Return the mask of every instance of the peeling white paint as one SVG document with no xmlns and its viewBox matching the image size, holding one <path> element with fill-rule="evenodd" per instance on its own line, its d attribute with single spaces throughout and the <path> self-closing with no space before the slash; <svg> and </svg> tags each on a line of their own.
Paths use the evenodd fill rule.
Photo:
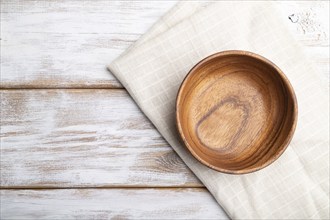
<svg viewBox="0 0 330 220">
<path fill-rule="evenodd" d="M 20 191 L 6 190 L 1 191 L 1 219 L 111 219 L 194 219 L 228 219 L 227 215 L 220 209 L 217 203 L 205 189 L 106 189 L 81 189 L 77 190 L 24 190 Z"/>
<path fill-rule="evenodd" d="M 201 186 L 201 184 L 177 156 L 147 119 L 138 109 L 125 91 L 119 90 L 51 90 L 42 91 L 38 90 L 2 90 L 1 159 L 1 185 L 13 187 L 23 186 L 38 187 L 124 186 Z M 176 163 L 172 164 L 173 157 Z"/>
</svg>

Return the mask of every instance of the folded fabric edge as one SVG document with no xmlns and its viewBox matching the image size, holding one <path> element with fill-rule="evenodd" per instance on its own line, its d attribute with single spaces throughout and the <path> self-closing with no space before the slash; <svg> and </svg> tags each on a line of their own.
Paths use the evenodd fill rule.
<svg viewBox="0 0 330 220">
<path fill-rule="evenodd" d="M 134 93 L 135 92 L 128 88 L 127 89 L 129 93 L 135 101 L 135 102 L 139 103 L 138 100 L 139 100 L 138 97 L 135 97 Z M 309 61 L 308 60 L 305 55 L 302 51 L 300 47 L 300 46 L 298 47 L 299 51 L 299 52 L 305 61 Z M 293 36 L 291 32 L 289 31 L 288 31 L 289 33 L 287 34 L 291 35 L 292 42 L 294 42 L 294 44 L 299 45 L 299 43 L 298 41 L 297 43 Z M 111 67 L 112 64 L 111 63 L 108 67 L 111 72 L 114 73 L 116 72 L 116 67 Z M 313 73 L 314 76 L 320 80 L 317 81 L 323 82 L 317 74 Z M 308 62 L 310 64 L 307 64 L 312 66 L 310 67 L 315 67 L 314 63 Z M 148 118 L 150 118 L 147 114 L 147 113 L 144 112 Z M 123 83 L 125 80 L 122 81 L 120 78 L 119 80 Z M 160 130 L 157 126 L 155 127 L 159 130 Z M 126 85 L 123 86 L 126 88 Z M 324 88 L 326 87 L 321 86 Z M 284 26 L 283 23 L 282 26 Z M 313 68 L 314 70 L 316 69 L 314 68 Z M 118 77 L 120 76 L 115 76 Z M 226 212 L 228 213 L 227 210 Z M 137 46 L 139 46 L 138 44 Z"/>
<path fill-rule="evenodd" d="M 209 3 L 193 2 L 180 1 L 177 3 L 169 10 L 154 23 L 138 40 L 131 45 L 121 54 L 115 59 L 114 60 L 115 62 L 118 58 L 119 59 L 127 54 L 132 50 L 137 47 L 143 45 L 143 43 L 156 37 L 167 31 L 168 29 L 172 28 L 183 20 L 191 16 L 197 11 L 201 9 L 200 5 L 207 5 L 212 3 L 210 1 Z M 110 71 L 109 67 L 112 64 L 110 64 L 107 66 Z"/>
</svg>

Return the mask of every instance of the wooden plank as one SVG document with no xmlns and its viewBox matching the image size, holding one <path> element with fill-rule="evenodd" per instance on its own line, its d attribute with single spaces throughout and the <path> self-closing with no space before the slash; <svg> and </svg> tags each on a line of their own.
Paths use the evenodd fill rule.
<svg viewBox="0 0 330 220">
<path fill-rule="evenodd" d="M 63 1 L 59 0 L 53 1 L 16 1 L 3 0 L 1 10 L 1 77 L 0 88 L 122 88 L 121 84 L 105 69 L 107 65 L 140 37 L 160 17 L 175 4 L 175 1 L 105 1 L 101 0 L 91 1 Z M 321 2 L 307 1 L 293 2 L 283 1 L 279 2 L 284 21 L 295 36 L 305 46 L 306 52 L 319 67 L 322 75 L 329 76 L 329 2 L 325 1 Z M 295 23 L 291 22 L 287 17 L 293 14 L 300 19 Z"/>
<path fill-rule="evenodd" d="M 57 0 L 53 1 L 21 1 L 3 0 L 1 4 L 1 88 L 79 88 L 83 87 L 96 88 L 112 88 L 123 87 L 109 72 L 105 67 L 144 33 L 168 10 L 174 5 L 176 1 L 109 1 L 99 0 L 77 1 L 72 0 L 68 1 Z"/>
<path fill-rule="evenodd" d="M 93 187 L 159 187 L 169 186 L 174 187 L 204 187 L 202 185 L 136 106 L 124 90 L 89 89 L 77 90 L 1 90 L 1 165 L 0 172 L 2 188 L 36 188 Z"/>
<path fill-rule="evenodd" d="M 1 219 L 102 219 L 228 219 L 226 215 L 208 192 L 204 189 L 106 189 L 63 189 L 61 190 L 1 190 Z"/>
<path fill-rule="evenodd" d="M 294 36 L 300 43 L 303 48 L 306 55 L 309 56 L 310 60 L 315 63 L 320 75 L 326 79 L 324 80 L 329 80 L 329 71 L 330 73 L 329 64 L 330 57 L 329 50 L 329 40 L 330 34 L 329 29 L 330 25 L 329 10 L 330 10 L 329 1 L 279 1 L 277 3 L 282 13 L 283 21 Z"/>
<path fill-rule="evenodd" d="M 47 33 L 46 34 L 36 33 L 13 34 L 4 32 L 2 37 L 3 39 L 1 46 L 2 50 L 1 65 L 1 88 L 122 88 L 122 86 L 111 73 L 107 70 L 106 65 L 121 53 L 141 35 L 135 34 L 84 34 L 82 38 L 80 34 L 69 34 Z"/>
</svg>

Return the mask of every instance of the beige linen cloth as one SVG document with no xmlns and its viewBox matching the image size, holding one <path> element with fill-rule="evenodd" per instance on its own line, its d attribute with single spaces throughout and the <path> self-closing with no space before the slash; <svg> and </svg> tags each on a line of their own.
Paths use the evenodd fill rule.
<svg viewBox="0 0 330 220">
<path fill-rule="evenodd" d="M 188 166 L 205 185 L 231 219 L 329 219 L 329 116 L 328 87 L 326 81 L 319 79 L 320 75 L 305 56 L 302 50 L 283 23 L 274 3 L 264 2 L 233 2 L 223 1 L 209 4 L 190 2 L 182 2 L 178 4 L 150 29 L 151 30 L 121 56 L 109 65 L 109 69 L 120 81 L 128 91 L 138 105 L 172 147 Z M 194 65 L 203 58 L 216 52 L 224 50 L 247 50 L 261 55 L 269 59 L 278 65 L 288 77 L 294 87 L 298 101 L 298 124 L 293 139 L 284 154 L 270 166 L 251 174 L 239 175 L 224 174 L 213 170 L 203 165 L 193 158 L 180 141 L 175 124 L 175 102 L 179 86 L 185 76 Z"/>
</svg>

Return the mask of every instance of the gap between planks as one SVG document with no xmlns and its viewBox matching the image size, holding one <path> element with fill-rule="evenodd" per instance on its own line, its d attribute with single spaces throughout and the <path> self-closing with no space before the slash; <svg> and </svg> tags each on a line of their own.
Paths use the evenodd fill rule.
<svg viewBox="0 0 330 220">
<path fill-rule="evenodd" d="M 126 92 L 126 89 L 122 87 L 117 87 L 101 85 L 99 87 L 97 86 L 91 86 L 91 87 L 83 85 L 81 86 L 60 87 L 46 86 L 39 87 L 36 85 L 25 85 L 20 87 L 16 87 L 4 86 L 0 85 L 0 90 L 76 90 L 80 89 L 93 90 L 110 90 L 108 89 L 117 90 L 125 90 Z"/>
<path fill-rule="evenodd" d="M 55 186 L 57 187 L 51 186 L 45 186 L 47 187 L 38 186 L 34 187 L 34 186 L 23 187 L 19 186 L 12 186 L 8 187 L 6 186 L 2 187 L 1 185 L 0 190 L 50 190 L 69 189 L 129 189 L 133 190 L 146 189 L 168 190 L 190 189 L 206 189 L 206 187 L 204 186 L 156 186 L 158 185 L 152 186 L 127 186 L 123 185 L 121 186 L 100 186 L 86 187 L 82 186 L 74 187 L 61 187 Z"/>
</svg>

